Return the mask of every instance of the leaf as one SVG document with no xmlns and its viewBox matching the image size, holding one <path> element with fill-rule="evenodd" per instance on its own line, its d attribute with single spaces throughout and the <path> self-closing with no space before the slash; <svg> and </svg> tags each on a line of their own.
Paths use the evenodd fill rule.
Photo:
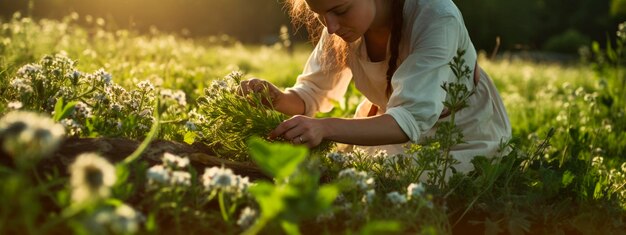
<svg viewBox="0 0 626 235">
<path fill-rule="evenodd" d="M 56 103 L 55 106 L 55 113 L 53 119 L 57 122 L 64 119 L 73 113 L 77 102 L 70 102 L 64 105 L 62 104 L 64 103 L 63 98 L 59 98 Z"/>
<path fill-rule="evenodd" d="M 563 174 L 562 179 L 562 183 L 563 187 L 567 187 L 573 180 L 576 177 L 568 170 L 566 170 Z"/>
<path fill-rule="evenodd" d="M 299 235 L 301 234 L 299 230 L 298 225 L 292 222 L 286 220 L 282 220 L 281 222 L 281 226 L 286 233 L 286 234 L 293 235 Z"/>
<path fill-rule="evenodd" d="M 258 203 L 261 209 L 262 214 L 261 216 L 269 220 L 276 216 L 284 210 L 285 206 L 284 198 L 290 196 L 297 194 L 297 192 L 291 186 L 287 185 L 276 186 L 270 183 L 266 182 L 258 182 L 256 185 L 252 186 L 249 190 L 254 197 Z"/>
<path fill-rule="evenodd" d="M 362 229 L 357 233 L 360 234 L 364 235 L 377 234 L 392 234 L 399 233 L 401 230 L 401 224 L 397 221 L 372 221 L 363 226 Z"/>
<path fill-rule="evenodd" d="M 255 163 L 266 173 L 278 179 L 283 179 L 295 172 L 299 164 L 304 160 L 308 153 L 308 149 L 300 146 L 294 146 L 290 144 L 274 143 L 269 143 L 258 137 L 251 137 L 248 142 L 248 146 L 250 154 Z"/>
<path fill-rule="evenodd" d="M 184 142 L 190 145 L 194 143 L 195 141 L 195 139 L 197 135 L 195 132 L 190 132 L 192 131 L 188 132 L 184 135 Z"/>
<path fill-rule="evenodd" d="M 330 207 L 335 200 L 339 193 L 339 188 L 335 185 L 324 185 L 319 188 L 316 199 L 317 208 L 320 210 L 325 210 Z"/>
</svg>

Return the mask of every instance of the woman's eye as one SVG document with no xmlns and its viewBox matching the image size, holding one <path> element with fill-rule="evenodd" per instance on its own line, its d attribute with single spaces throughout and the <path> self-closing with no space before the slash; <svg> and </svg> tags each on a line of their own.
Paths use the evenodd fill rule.
<svg viewBox="0 0 626 235">
<path fill-rule="evenodd" d="M 347 13 L 349 9 L 350 8 L 346 8 L 339 10 L 334 13 L 337 15 L 343 15 Z"/>
</svg>

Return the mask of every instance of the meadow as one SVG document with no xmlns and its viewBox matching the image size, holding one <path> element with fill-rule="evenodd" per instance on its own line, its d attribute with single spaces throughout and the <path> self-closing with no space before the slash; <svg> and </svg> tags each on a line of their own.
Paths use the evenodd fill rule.
<svg viewBox="0 0 626 235">
<path fill-rule="evenodd" d="M 337 152 L 332 142 L 313 150 L 261 138 L 275 125 L 286 118 L 261 104 L 262 95 L 242 98 L 235 94 L 239 80 L 254 77 L 266 78 L 281 87 L 291 87 L 313 47 L 302 42 L 289 49 L 289 37 L 284 37 L 274 45 L 245 45 L 227 36 L 192 38 L 161 32 L 154 27 L 148 35 L 109 26 L 105 20 L 73 13 L 62 20 L 36 20 L 16 14 L 12 19 L 0 21 L 0 186 L 0 234 L 52 234 L 61 233 L 98 234 L 241 234 L 362 234 L 430 234 L 473 233 L 496 234 L 624 234 L 626 230 L 626 92 L 625 54 L 626 30 L 623 24 L 611 34 L 611 46 L 589 45 L 579 63 L 536 62 L 509 58 L 489 59 L 482 55 L 478 64 L 491 76 L 503 99 L 513 127 L 513 141 L 503 144 L 502 156 L 494 158 L 476 157 L 473 162 L 475 170 L 467 174 L 445 175 L 454 164 L 448 154 L 450 147 L 462 141 L 452 122 L 438 137 L 421 144 L 408 145 L 405 156 L 389 156 L 383 152 L 370 156 L 361 151 Z M 157 139 L 189 144 L 202 143 L 211 148 L 218 157 L 256 166 L 272 180 L 253 180 L 224 167 L 202 167 L 187 156 L 164 152 L 159 164 L 149 164 L 141 158 L 149 143 Z M 123 138 L 142 142 L 138 150 L 118 161 L 97 152 L 77 154 L 67 166 L 42 167 L 64 144 L 78 139 L 103 137 Z M 362 96 L 351 86 L 345 100 L 330 112 L 319 116 L 350 117 Z"/>
</svg>

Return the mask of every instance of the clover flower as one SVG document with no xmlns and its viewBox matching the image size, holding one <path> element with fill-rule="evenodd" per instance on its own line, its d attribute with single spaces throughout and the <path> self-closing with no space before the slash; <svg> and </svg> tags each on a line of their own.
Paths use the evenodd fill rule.
<svg viewBox="0 0 626 235">
<path fill-rule="evenodd" d="M 407 198 L 403 195 L 397 192 L 398 191 L 394 191 L 387 194 L 387 199 L 393 203 L 395 205 L 405 204 L 407 202 Z"/>
<path fill-rule="evenodd" d="M 420 197 L 425 191 L 425 189 L 422 183 L 411 183 L 407 188 L 407 199 L 409 200 Z"/>
<path fill-rule="evenodd" d="M 236 223 L 238 225 L 243 228 L 247 228 L 251 226 L 255 221 L 257 217 L 258 213 L 257 211 L 249 207 L 245 207 L 241 212 L 239 218 Z"/>
<path fill-rule="evenodd" d="M 0 119 L 0 138 L 2 141 L 2 149 L 7 153 L 15 158 L 19 158 L 23 157 L 35 159 L 46 156 L 56 151 L 62 140 L 65 133 L 64 127 L 56 123 L 51 119 L 38 113 L 19 111 L 14 111 L 7 114 Z"/>
<path fill-rule="evenodd" d="M 110 187 L 114 185 L 116 181 L 116 174 L 115 167 L 108 162 L 108 161 L 97 154 L 93 153 L 86 153 L 78 156 L 69 168 L 71 176 L 72 198 L 73 201 L 78 203 L 107 198 L 110 193 Z"/>
</svg>

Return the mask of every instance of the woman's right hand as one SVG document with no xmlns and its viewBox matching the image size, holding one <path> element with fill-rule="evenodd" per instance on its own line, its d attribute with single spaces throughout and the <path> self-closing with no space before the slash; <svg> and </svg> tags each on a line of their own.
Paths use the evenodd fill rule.
<svg viewBox="0 0 626 235">
<path fill-rule="evenodd" d="M 238 91 L 239 95 L 246 96 L 252 93 L 259 93 L 264 92 L 266 89 L 269 95 L 269 99 L 263 100 L 263 104 L 267 106 L 275 107 L 279 100 L 284 94 L 282 91 L 270 82 L 262 79 L 256 78 L 252 78 L 250 79 L 241 81 Z"/>
</svg>

